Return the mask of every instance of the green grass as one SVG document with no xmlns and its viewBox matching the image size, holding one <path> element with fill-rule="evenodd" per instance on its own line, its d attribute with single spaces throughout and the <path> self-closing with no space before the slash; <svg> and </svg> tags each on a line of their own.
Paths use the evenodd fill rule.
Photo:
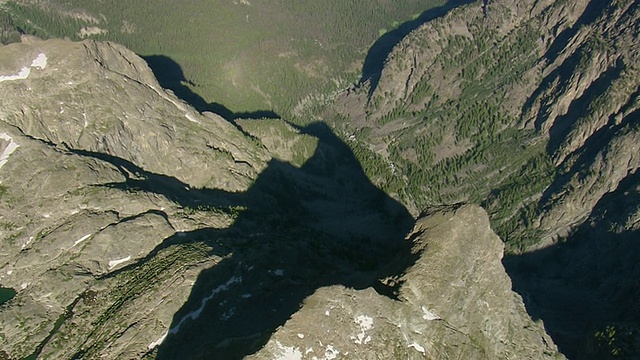
<svg viewBox="0 0 640 360">
<path fill-rule="evenodd" d="M 22 0 L 8 3 L 13 15 L 13 23 L 30 33 L 43 37 L 68 37 L 78 41 L 81 27 L 98 27 L 109 32 L 92 38 L 120 42 L 142 55 L 160 55 L 169 57 L 180 65 L 184 74 L 184 84 L 209 103 L 219 103 L 234 112 L 247 112 L 270 110 L 285 115 L 304 97 L 334 91 L 359 79 L 362 63 L 368 49 L 380 35 L 379 29 L 392 29 L 401 23 L 410 20 L 418 13 L 444 4 L 444 0 L 390 2 L 362 0 L 346 1 L 323 0 L 302 2 L 278 0 L 262 1 L 177 1 L 162 0 L 126 2 L 111 0 L 52 0 L 45 2 Z"/>
</svg>

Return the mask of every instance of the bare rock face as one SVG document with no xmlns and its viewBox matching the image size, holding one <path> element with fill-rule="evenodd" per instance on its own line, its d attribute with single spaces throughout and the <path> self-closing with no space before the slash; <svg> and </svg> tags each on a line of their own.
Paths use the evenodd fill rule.
<svg viewBox="0 0 640 360">
<path fill-rule="evenodd" d="M 490 228 L 487 214 L 477 206 L 464 205 L 437 209 L 419 219 L 408 238 L 412 246 L 411 254 L 396 259 L 396 266 L 413 262 L 400 277 L 388 280 L 398 285 L 397 299 L 386 297 L 372 289 L 356 290 L 337 286 L 320 289 L 306 299 L 300 311 L 272 336 L 266 347 L 250 358 L 259 359 L 334 359 L 338 358 L 417 359 L 427 358 L 502 359 L 524 359 L 563 358 L 540 324 L 530 319 L 519 296 L 511 290 L 511 283 L 501 263 L 503 244 Z"/>
<path fill-rule="evenodd" d="M 28 39 L 26 42 L 0 47 L 0 284 L 17 292 L 15 297 L 1 307 L 0 357 L 24 358 L 30 355 L 56 358 L 105 356 L 111 358 L 140 358 L 166 329 L 176 311 L 182 306 L 200 269 L 218 262 L 219 256 L 206 254 L 206 246 L 184 244 L 174 239 L 193 239 L 192 231 L 205 228 L 223 229 L 231 224 L 234 218 L 222 197 L 235 191 L 246 190 L 271 158 L 261 145 L 245 136 L 231 124 L 215 114 L 202 115 L 160 87 L 146 64 L 141 58 L 119 45 L 89 41 L 80 43 L 57 40 L 44 41 Z M 144 269 L 129 271 L 143 264 Z"/>
<path fill-rule="evenodd" d="M 640 50 L 636 44 L 640 35 L 640 8 L 637 1 L 528 1 L 494 0 L 467 4 L 432 22 L 425 23 L 398 43 L 380 71 L 379 81 L 366 82 L 339 95 L 332 110 L 340 114 L 350 135 L 394 168 L 378 180 L 416 210 L 423 204 L 477 202 L 487 209 L 494 228 L 506 242 L 511 255 L 505 262 L 518 292 L 522 295 L 531 314 L 544 320 L 550 335 L 568 359 L 638 358 L 639 309 L 625 300 L 638 294 L 637 267 L 638 212 L 640 101 Z"/>
<path fill-rule="evenodd" d="M 158 86 L 146 64 L 132 52 L 112 43 L 33 40 L 0 48 L 0 285 L 3 295 L 0 310 L 0 358 L 113 359 L 239 358 L 257 351 L 277 326 L 281 325 L 316 288 L 337 284 L 367 286 L 375 281 L 378 268 L 397 252 L 413 220 L 405 209 L 370 183 L 348 147 L 323 123 L 299 129 L 280 121 L 230 123 L 215 114 L 201 114 Z M 16 294 L 5 302 L 5 288 L 14 289 Z"/>
<path fill-rule="evenodd" d="M 146 63 L 139 57 L 120 45 L 88 41 L 79 43 L 52 40 L 45 42 L 35 40 L 31 43 L 14 44 L 2 48 L 0 74 L 4 75 L 2 86 L 1 118 L 6 124 L 14 126 L 30 137 L 73 149 L 112 155 L 134 163 L 153 173 L 176 176 L 180 180 L 195 187 L 216 188 L 233 191 L 244 190 L 263 168 L 268 156 L 220 116 L 209 113 L 204 116 L 160 87 Z M 14 74 L 23 74 L 24 78 L 9 78 Z"/>
</svg>

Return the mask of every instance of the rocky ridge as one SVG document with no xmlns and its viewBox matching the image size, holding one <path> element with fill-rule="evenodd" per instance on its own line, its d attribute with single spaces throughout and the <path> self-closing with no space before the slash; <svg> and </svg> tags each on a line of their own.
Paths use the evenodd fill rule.
<svg viewBox="0 0 640 360">
<path fill-rule="evenodd" d="M 639 64 L 640 8 L 638 1 L 491 1 L 468 4 L 418 28 L 395 47 L 379 76 L 345 91 L 324 112 L 345 134 L 374 154 L 364 158 L 378 158 L 369 167 L 372 178 L 416 213 L 427 205 L 468 201 L 480 204 L 488 210 L 493 226 L 506 243 L 511 254 L 505 263 L 530 312 L 543 319 L 556 343 L 568 357 L 578 359 L 633 358 L 639 355 L 637 306 L 627 307 L 626 296 L 637 293 L 638 284 L 628 279 L 639 271 L 631 259 L 639 257 L 638 246 L 631 239 L 637 236 L 640 204 L 636 196 L 638 182 Z"/>
<path fill-rule="evenodd" d="M 258 358 L 265 355 L 281 337 L 278 327 L 317 312 L 313 304 L 342 299 L 346 308 L 352 296 L 370 298 L 371 315 L 392 309 L 412 332 L 395 332 L 396 327 L 386 327 L 388 340 L 409 356 L 452 351 L 450 341 L 468 345 L 460 352 L 474 356 L 557 353 L 541 328 L 528 318 L 499 262 L 503 247 L 489 229 L 485 214 L 477 207 L 444 210 L 420 221 L 412 241 L 402 242 L 413 221 L 406 210 L 370 183 L 347 146 L 323 124 L 297 128 L 276 120 L 264 122 L 238 121 L 232 124 L 214 114 L 200 114 L 157 85 L 144 61 L 124 48 L 110 43 L 29 40 L 0 48 L 1 99 L 0 124 L 0 285 L 15 289 L 18 294 L 0 307 L 2 358 L 157 358 L 239 358 L 257 352 Z M 472 319 L 423 292 L 427 289 L 445 294 L 471 313 L 485 302 L 507 310 L 510 318 L 495 318 L 489 312 Z M 373 345 L 367 332 L 379 319 L 344 313 L 344 319 L 355 318 L 360 330 L 351 340 Z M 435 234 L 431 227 L 444 231 L 442 240 L 457 233 L 458 248 L 442 244 L 441 252 L 422 251 L 439 243 L 418 233 Z M 496 296 L 482 295 L 487 275 L 499 280 Z M 452 288 L 437 271 L 450 271 L 460 277 Z M 488 241 L 468 248 L 461 242 L 480 234 Z M 451 260 L 447 269 L 436 267 L 437 259 L 446 254 Z M 442 341 L 427 342 L 414 331 L 424 331 Z M 353 330 L 350 322 L 343 327 L 334 322 L 336 334 Z M 487 273 L 475 271 L 483 262 L 488 262 Z M 394 282 L 403 283 L 394 301 Z M 453 229 L 447 226 L 448 219 L 456 220 Z M 410 333 L 416 343 L 404 343 Z M 397 274 L 415 262 L 403 276 Z M 505 337 L 492 338 L 497 331 Z M 415 324 L 411 317 L 423 317 Z M 398 258 L 389 264 L 391 254 Z"/>
<path fill-rule="evenodd" d="M 511 291 L 511 283 L 500 262 L 504 245 L 490 228 L 487 214 L 477 206 L 461 205 L 436 209 L 420 218 L 406 240 L 412 248 L 410 253 L 398 258 L 391 266 L 402 268 L 409 258 L 417 259 L 401 276 L 386 280 L 396 282 L 397 298 L 393 299 L 381 295 L 372 289 L 357 290 L 340 287 L 322 288 L 306 299 L 302 308 L 281 328 L 271 338 L 265 347 L 250 359 L 326 359 L 349 358 L 393 359 L 454 358 L 477 359 L 553 359 L 562 358 L 541 325 L 533 322 L 527 314 L 520 297 Z"/>
</svg>

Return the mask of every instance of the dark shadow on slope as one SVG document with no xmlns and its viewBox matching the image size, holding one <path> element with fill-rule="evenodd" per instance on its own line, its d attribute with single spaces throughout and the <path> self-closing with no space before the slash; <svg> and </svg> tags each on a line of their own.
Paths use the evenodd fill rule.
<svg viewBox="0 0 640 360">
<path fill-rule="evenodd" d="M 304 299 L 321 286 L 340 285 L 360 289 L 372 286 L 381 293 L 393 297 L 393 289 L 387 289 L 377 280 L 398 273 L 386 266 L 389 262 L 400 257 L 407 260 L 407 267 L 413 260 L 408 242 L 403 240 L 413 224 L 413 219 L 404 207 L 371 184 L 349 148 L 324 123 L 316 123 L 299 130 L 320 139 L 315 154 L 299 168 L 285 162 L 273 160 L 245 193 L 228 193 L 218 190 L 194 189 L 174 178 L 146 172 L 127 161 L 107 155 L 80 151 L 75 153 L 108 161 L 119 169 L 125 178 L 125 182 L 103 185 L 123 189 L 161 194 L 187 208 L 193 207 L 202 211 L 232 211 L 238 209 L 234 223 L 226 229 L 208 228 L 176 234 L 166 239 L 146 257 L 109 275 L 114 276 L 127 271 L 136 271 L 171 249 L 192 244 L 207 245 L 209 259 L 220 259 L 219 264 L 201 271 L 186 303 L 174 316 L 168 337 L 156 350 L 157 359 L 237 359 L 253 353 L 261 348 L 277 328 L 285 323 L 299 308 Z"/>
<path fill-rule="evenodd" d="M 583 45 L 566 58 L 559 67 L 555 69 L 543 79 L 538 87 L 528 99 L 523 106 L 522 113 L 525 114 L 532 109 L 536 101 L 558 81 L 560 87 L 566 87 L 569 79 L 574 75 L 582 57 L 589 57 L 588 50 Z M 548 49 L 544 56 L 549 64 L 554 63 L 566 48 L 571 40 L 583 26 L 589 25 L 601 16 L 606 8 L 609 4 L 607 1 L 590 1 L 580 17 L 572 27 L 564 29 L 554 40 Z M 547 111 L 550 105 L 542 103 L 538 113 L 538 117 L 535 121 L 536 128 L 539 129 L 542 123 L 546 121 Z"/>
<path fill-rule="evenodd" d="M 566 141 L 567 136 L 580 118 L 588 116 L 591 111 L 590 104 L 604 94 L 614 81 L 618 79 L 625 68 L 623 61 L 619 60 L 615 65 L 607 69 L 594 81 L 589 86 L 580 97 L 572 101 L 568 109 L 566 114 L 557 118 L 549 129 L 549 140 L 547 152 L 553 157 L 556 152 L 564 141 Z"/>
<path fill-rule="evenodd" d="M 640 230 L 624 230 L 622 225 L 633 215 L 640 203 L 640 171 L 624 179 L 616 190 L 603 196 L 594 208 L 587 221 L 573 233 L 554 246 L 530 253 L 505 258 L 504 265 L 512 280 L 514 289 L 521 295 L 531 316 L 544 321 L 545 327 L 561 351 L 571 360 L 590 360 L 615 358 L 626 359 L 637 358 L 640 354 L 640 305 L 637 301 L 640 297 Z M 611 357 L 612 346 L 596 340 L 594 333 L 612 325 L 634 329 L 636 338 L 627 342 L 620 332 L 616 335 L 621 349 L 618 357 Z"/>
<path fill-rule="evenodd" d="M 375 42 L 369 50 L 365 58 L 360 83 L 370 81 L 369 97 L 372 95 L 377 87 L 383 69 L 388 56 L 396 45 L 411 32 L 427 22 L 444 15 L 450 10 L 459 6 L 474 2 L 474 0 L 450 0 L 445 5 L 428 10 L 419 15 L 416 19 L 403 23 L 397 28 L 386 33 Z"/>
<path fill-rule="evenodd" d="M 585 9 L 573 26 L 565 29 L 556 37 L 544 56 L 550 64 L 552 63 L 557 59 L 564 49 L 566 49 L 571 39 L 577 34 L 581 27 L 592 23 L 596 20 L 603 14 L 605 9 L 610 5 L 611 1 L 604 0 L 600 1 L 593 0 L 589 2 Z"/>
<path fill-rule="evenodd" d="M 579 174 L 586 169 L 590 168 L 597 160 L 597 156 L 603 149 L 603 144 L 610 144 L 614 138 L 622 132 L 627 131 L 628 126 L 640 126 L 640 110 L 637 109 L 632 112 L 627 114 L 621 121 L 616 119 L 613 113 L 608 120 L 608 124 L 599 129 L 589 136 L 584 142 L 581 147 L 572 152 L 572 156 L 568 157 L 560 167 L 561 168 L 566 167 L 565 163 L 570 162 L 570 168 L 563 169 L 563 173 L 556 176 L 551 185 L 545 189 L 539 202 L 540 210 L 545 206 L 550 206 L 549 202 L 553 199 L 556 194 L 568 186 L 574 174 Z M 620 113 L 626 112 L 640 92 L 640 88 L 630 97 L 628 102 L 621 108 Z"/>
<path fill-rule="evenodd" d="M 163 88 L 171 90 L 179 98 L 188 103 L 200 112 L 210 111 L 217 114 L 229 121 L 237 119 L 259 119 L 266 118 L 273 119 L 280 118 L 276 113 L 270 110 L 263 110 L 252 112 L 234 112 L 219 103 L 209 103 L 200 96 L 192 91 L 188 85 L 193 86 L 197 86 L 192 81 L 187 80 L 180 65 L 169 57 L 162 55 L 151 55 L 143 57 L 153 72 L 159 83 Z"/>
</svg>

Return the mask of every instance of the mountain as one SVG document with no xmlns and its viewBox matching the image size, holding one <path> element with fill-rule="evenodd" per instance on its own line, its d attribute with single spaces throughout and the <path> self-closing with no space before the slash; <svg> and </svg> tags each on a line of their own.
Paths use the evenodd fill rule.
<svg viewBox="0 0 640 360">
<path fill-rule="evenodd" d="M 489 213 L 494 230 L 505 240 L 509 254 L 505 263 L 531 314 L 544 320 L 550 334 L 569 358 L 633 358 L 638 356 L 638 307 L 628 302 L 638 292 L 638 233 L 640 216 L 638 199 L 639 73 L 639 5 L 637 1 L 494 1 L 463 6 L 413 31 L 396 46 L 379 72 L 341 94 L 320 112 L 345 138 L 349 138 L 371 181 L 405 204 L 415 215 L 428 206 L 466 201 L 482 205 Z"/>
<path fill-rule="evenodd" d="M 120 45 L 90 41 L 38 40 L 25 37 L 22 43 L 0 47 L 2 106 L 0 127 L 2 143 L 2 230 L 0 282 L 17 293 L 2 305 L 2 358 L 211 358 L 239 358 L 259 351 L 277 331 L 301 307 L 304 315 L 313 299 L 338 301 L 351 291 L 372 298 L 372 306 L 394 306 L 407 315 L 421 311 L 419 305 L 435 309 L 460 331 L 472 331 L 463 339 L 471 345 L 477 336 L 488 342 L 468 351 L 475 353 L 518 353 L 517 344 L 531 344 L 531 354 L 555 353 L 555 348 L 539 326 L 531 322 L 500 264 L 502 244 L 490 230 L 482 209 L 448 210 L 434 219 L 420 222 L 413 238 L 402 240 L 415 222 L 406 209 L 370 183 L 347 145 L 322 122 L 299 129 L 280 120 L 241 120 L 231 123 L 212 113 L 201 114 L 158 85 L 145 61 Z M 473 309 L 484 301 L 518 315 L 499 325 L 512 343 L 500 345 L 489 339 L 493 331 L 466 324 L 465 317 L 451 317 L 442 304 L 408 292 L 412 283 L 423 284 L 421 268 L 443 254 L 424 250 L 439 241 L 419 236 L 423 227 L 436 226 L 459 212 L 468 220 L 479 221 L 483 236 L 476 246 L 486 252 L 487 272 L 501 279 L 495 296 L 487 298 L 485 284 L 478 287 L 474 298 L 450 294 Z M 446 252 L 469 266 L 461 280 L 473 285 L 483 274 L 462 244 Z M 459 242 L 475 236 L 475 226 L 452 229 L 464 235 Z M 431 330 L 446 338 L 446 326 L 437 325 Z M 443 280 L 437 273 L 452 270 L 434 268 L 428 277 Z M 397 344 L 404 342 L 402 333 L 389 333 Z M 415 336 L 418 352 L 426 338 Z"/>
<path fill-rule="evenodd" d="M 379 38 L 364 61 L 361 81 L 337 93 L 328 91 L 286 111 L 297 115 L 290 123 L 269 112 L 270 119 L 250 120 L 252 113 L 227 112 L 224 117 L 193 107 L 155 80 L 165 71 L 178 74 L 180 86 L 188 81 L 173 58 L 161 54 L 145 60 L 120 45 L 108 42 L 23 39 L 0 49 L 0 210 L 1 358 L 327 358 L 528 358 L 629 359 L 640 357 L 639 254 L 638 114 L 640 88 L 639 3 L 633 0 L 534 1 L 492 0 L 459 5 L 450 11 L 398 26 L 403 31 Z"/>
<path fill-rule="evenodd" d="M 372 289 L 355 290 L 337 286 L 321 288 L 306 299 L 302 308 L 281 328 L 271 338 L 265 347 L 250 359 L 374 358 L 385 359 L 461 358 L 468 359 L 563 359 L 540 324 L 534 323 L 525 311 L 521 298 L 511 291 L 511 282 L 500 263 L 504 245 L 490 228 L 487 213 L 478 206 L 457 205 L 433 209 L 419 218 L 407 238 L 412 250 L 397 257 L 389 266 L 404 270 L 401 276 L 385 279 L 397 291 L 395 300 L 382 296 Z"/>
</svg>

